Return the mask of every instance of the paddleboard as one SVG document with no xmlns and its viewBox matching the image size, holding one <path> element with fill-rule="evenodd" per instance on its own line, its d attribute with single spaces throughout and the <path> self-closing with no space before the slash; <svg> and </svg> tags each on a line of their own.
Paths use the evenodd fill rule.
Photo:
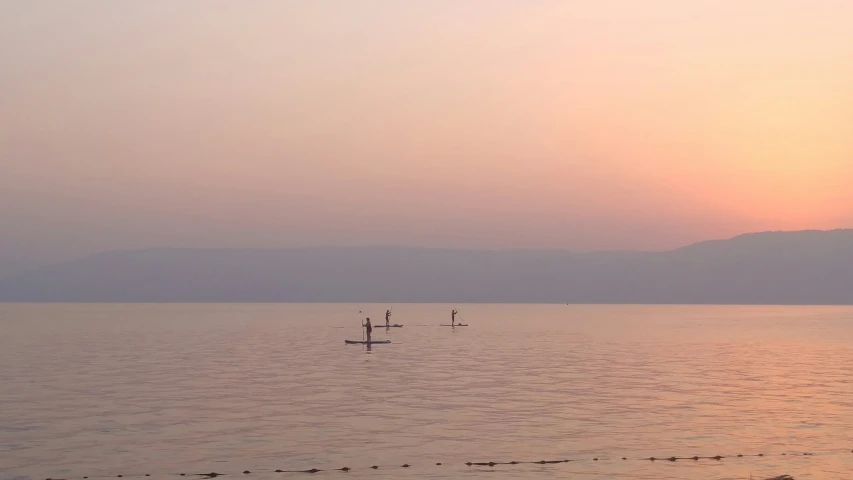
<svg viewBox="0 0 853 480">
<path fill-rule="evenodd" d="M 468 326 L 468 324 L 457 324 L 453 325 L 449 324 L 442 324 L 439 326 L 453 326 L 451 327 L 460 326 Z"/>
<path fill-rule="evenodd" d="M 400 324 L 395 324 L 393 325 L 387 325 L 389 326 L 383 325 L 376 325 L 372 328 L 400 328 L 404 326 Z"/>
<path fill-rule="evenodd" d="M 381 340 L 366 342 L 368 341 L 359 341 L 345 340 L 346 345 L 347 344 L 388 344 L 392 342 L 389 340 Z"/>
</svg>

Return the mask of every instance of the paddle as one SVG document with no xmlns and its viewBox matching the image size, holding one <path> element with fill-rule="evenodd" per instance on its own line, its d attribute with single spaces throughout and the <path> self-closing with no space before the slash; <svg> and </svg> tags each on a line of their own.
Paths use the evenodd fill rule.
<svg viewBox="0 0 853 480">
<path fill-rule="evenodd" d="M 463 324 L 465 322 L 464 319 L 458 311 L 456 313 L 456 317 L 460 318 L 459 319 L 459 324 Z M 453 308 L 454 312 L 456 310 L 455 305 Z"/>
<path fill-rule="evenodd" d="M 365 339 L 365 329 L 364 318 L 363 314 L 361 310 L 359 310 L 359 314 L 361 315 L 361 327 L 363 339 L 362 341 L 366 340 Z"/>
</svg>

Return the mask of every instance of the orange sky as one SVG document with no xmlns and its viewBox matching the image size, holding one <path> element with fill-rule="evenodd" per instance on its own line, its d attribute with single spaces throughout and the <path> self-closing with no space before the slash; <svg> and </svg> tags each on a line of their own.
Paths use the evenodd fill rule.
<svg viewBox="0 0 853 480">
<path fill-rule="evenodd" d="M 396 0 L 332 1 L 195 1 L 148 0 L 144 2 L 13 0 L 0 3 L 0 89 L 3 105 L 0 120 L 0 225 L 0 259 L 21 256 L 60 256 L 107 249 L 153 246 L 263 246 L 394 244 L 489 248 L 656 249 L 756 230 L 853 227 L 853 88 L 853 2 L 838 0 L 646 0 L 535 1 L 495 0 L 400 2 Z"/>
</svg>

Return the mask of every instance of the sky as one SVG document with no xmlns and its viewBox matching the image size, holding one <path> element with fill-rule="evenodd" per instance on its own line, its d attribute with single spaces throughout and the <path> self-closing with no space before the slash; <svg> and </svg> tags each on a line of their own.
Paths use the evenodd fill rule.
<svg viewBox="0 0 853 480">
<path fill-rule="evenodd" d="M 842 0 L 575 0 L 288 1 L 148 0 L 143 2 L 4 0 L 0 12 L 0 261 L 53 261 L 105 250 L 152 247 L 283 247 L 329 245 L 397 245 L 502 249 L 506 248 L 625 249 L 658 250 L 752 231 L 845 228 L 853 225 L 853 2 Z"/>
</svg>

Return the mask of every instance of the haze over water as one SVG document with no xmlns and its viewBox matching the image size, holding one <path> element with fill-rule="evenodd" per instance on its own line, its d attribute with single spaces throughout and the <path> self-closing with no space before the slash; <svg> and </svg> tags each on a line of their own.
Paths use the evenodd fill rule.
<svg viewBox="0 0 853 480">
<path fill-rule="evenodd" d="M 152 479 L 212 471 L 263 479 L 292 478 L 272 471 L 353 467 L 346 478 L 564 478 L 747 479 L 788 473 L 799 479 L 843 479 L 853 468 L 853 387 L 848 366 L 853 364 L 853 307 L 456 305 L 470 328 L 443 328 L 452 305 L 394 305 L 392 322 L 406 325 L 399 329 L 376 328 L 373 338 L 393 340 L 388 346 L 345 346 L 343 339 L 361 339 L 359 309 L 379 323 L 387 305 L 314 304 L 256 305 L 0 304 L 0 477 L 25 479 L 152 475 Z M 463 462 L 577 459 L 570 464 L 467 467 Z M 652 463 L 634 458 L 753 454 L 766 456 Z M 317 478 L 339 478 L 343 472 L 323 472 Z M 816 456 L 780 455 L 811 452 Z"/>
</svg>

